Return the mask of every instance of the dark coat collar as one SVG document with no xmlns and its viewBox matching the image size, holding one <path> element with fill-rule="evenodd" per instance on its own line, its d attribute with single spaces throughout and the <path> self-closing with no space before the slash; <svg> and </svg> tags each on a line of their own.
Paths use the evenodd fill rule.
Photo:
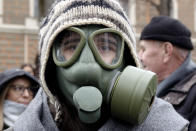
<svg viewBox="0 0 196 131">
<path fill-rule="evenodd" d="M 184 78 L 188 75 L 194 70 L 196 70 L 196 65 L 191 59 L 191 55 L 190 52 L 183 64 L 176 70 L 167 78 L 158 85 L 157 91 L 156 95 L 159 97 L 161 97 L 167 94 L 168 90 L 171 88 L 173 88 L 173 86 Z"/>
</svg>

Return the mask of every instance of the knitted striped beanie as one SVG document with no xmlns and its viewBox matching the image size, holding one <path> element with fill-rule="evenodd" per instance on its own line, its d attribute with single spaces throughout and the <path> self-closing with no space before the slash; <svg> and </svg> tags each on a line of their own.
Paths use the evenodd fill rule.
<svg viewBox="0 0 196 131">
<path fill-rule="evenodd" d="M 135 37 L 129 21 L 127 17 L 119 3 L 114 0 L 58 0 L 56 1 L 55 1 L 48 15 L 43 21 L 40 31 L 40 37 L 39 50 L 41 54 L 41 59 L 40 57 L 41 62 L 40 77 L 44 90 L 46 91 L 47 95 L 52 98 L 53 96 L 47 87 L 46 81 L 44 77 L 46 66 L 52 45 L 53 42 L 56 37 L 60 32 L 69 27 L 82 25 L 93 24 L 104 25 L 104 26 L 112 28 L 121 32 L 130 50 L 131 57 L 134 59 L 136 65 L 139 66 L 140 64 L 136 54 L 135 43 Z"/>
</svg>

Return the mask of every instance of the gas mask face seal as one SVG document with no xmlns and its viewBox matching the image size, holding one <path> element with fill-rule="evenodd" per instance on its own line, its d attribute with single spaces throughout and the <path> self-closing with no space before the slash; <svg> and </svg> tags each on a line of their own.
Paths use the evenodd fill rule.
<svg viewBox="0 0 196 131">
<path fill-rule="evenodd" d="M 52 50 L 53 60 L 57 67 L 56 69 L 57 81 L 59 83 L 59 87 L 66 99 L 75 106 L 78 111 L 78 114 L 81 120 L 85 123 L 93 123 L 100 118 L 100 111 L 103 100 L 107 94 L 107 90 L 110 84 L 111 79 L 113 79 L 114 74 L 122 69 L 123 63 L 122 59 L 124 50 L 124 40 L 120 32 L 110 28 L 106 28 L 102 26 L 96 25 L 87 25 L 89 26 L 71 27 L 64 30 L 58 35 L 53 44 Z"/>
<path fill-rule="evenodd" d="M 63 67 L 67 67 L 71 65 L 75 62 L 76 62 L 80 55 L 85 45 L 87 40 L 90 48 L 97 62 L 103 67 L 107 69 L 114 69 L 118 67 L 119 67 L 122 62 L 123 53 L 124 49 L 124 40 L 120 32 L 110 28 L 105 28 L 97 30 L 86 36 L 84 31 L 82 29 L 75 27 L 71 27 L 63 31 L 63 39 L 54 44 L 53 49 L 53 59 L 56 65 L 59 66 Z"/>
</svg>

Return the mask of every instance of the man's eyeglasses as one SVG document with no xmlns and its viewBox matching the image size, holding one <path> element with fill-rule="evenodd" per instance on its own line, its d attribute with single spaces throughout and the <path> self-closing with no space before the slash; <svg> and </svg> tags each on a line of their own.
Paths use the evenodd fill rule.
<svg viewBox="0 0 196 131">
<path fill-rule="evenodd" d="M 11 88 L 19 95 L 23 95 L 24 91 L 27 90 L 30 96 L 33 96 L 34 94 L 34 90 L 33 92 L 34 88 L 35 87 L 26 87 L 19 85 L 11 85 L 10 88 Z"/>
</svg>

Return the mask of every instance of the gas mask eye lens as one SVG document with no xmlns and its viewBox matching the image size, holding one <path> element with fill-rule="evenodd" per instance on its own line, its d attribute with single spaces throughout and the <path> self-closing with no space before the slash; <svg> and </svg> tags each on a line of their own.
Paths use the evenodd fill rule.
<svg viewBox="0 0 196 131">
<path fill-rule="evenodd" d="M 106 64 L 111 65 L 116 64 L 119 59 L 121 53 L 122 43 L 122 38 L 117 34 L 113 32 L 104 32 L 96 34 L 93 38 L 93 42 L 96 48 L 96 49 L 101 57 L 101 58 Z"/>
<path fill-rule="evenodd" d="M 80 42 L 80 38 L 81 38 L 79 34 L 75 32 L 71 31 L 67 31 L 67 33 L 66 31 L 63 39 L 60 43 L 60 46 L 59 51 L 56 52 L 60 54 L 56 56 L 63 56 L 64 60 L 65 61 L 69 60 L 73 55 L 77 47 Z M 56 58 L 61 61 L 62 59 L 61 57 L 60 59 Z"/>
<path fill-rule="evenodd" d="M 75 62 L 76 62 L 80 55 L 86 43 L 88 44 L 97 62 L 105 68 L 111 69 L 118 68 L 122 63 L 123 54 L 124 50 L 124 40 L 120 32 L 114 29 L 109 28 L 105 28 L 96 30 L 89 33 L 89 29 L 85 31 L 86 30 L 75 27 L 70 27 L 65 30 L 61 32 L 55 40 L 53 45 L 53 49 L 52 56 L 53 54 L 53 59 L 56 65 L 64 67 L 69 66 Z M 88 37 L 88 43 L 86 40 Z"/>
<path fill-rule="evenodd" d="M 59 34 L 57 38 L 54 42 L 53 49 L 53 59 L 56 65 L 66 67 L 64 66 L 68 66 L 74 63 L 79 56 L 81 51 L 83 48 L 86 40 L 84 32 L 78 28 L 74 27 L 71 27 L 63 31 Z"/>
</svg>

